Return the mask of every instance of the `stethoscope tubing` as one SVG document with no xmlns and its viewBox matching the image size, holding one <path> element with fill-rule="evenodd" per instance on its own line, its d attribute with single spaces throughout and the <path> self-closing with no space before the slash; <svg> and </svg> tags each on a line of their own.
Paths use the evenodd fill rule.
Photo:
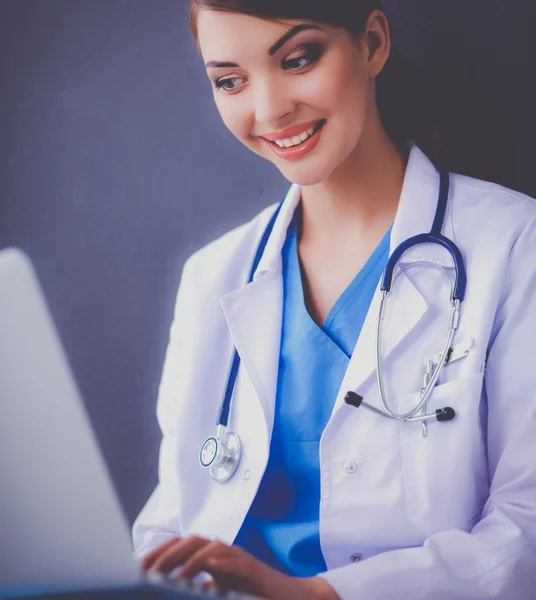
<svg viewBox="0 0 536 600">
<path fill-rule="evenodd" d="M 438 203 L 432 227 L 429 233 L 416 235 L 403 242 L 394 250 L 387 263 L 380 286 L 381 300 L 376 332 L 376 373 L 381 409 L 368 405 L 356 392 L 348 392 L 345 402 L 356 407 L 363 406 L 380 415 L 401 421 L 423 421 L 435 417 L 439 421 L 451 420 L 455 412 L 449 407 L 437 410 L 435 415 L 418 414 L 426 404 L 438 380 L 441 371 L 447 361 L 459 320 L 459 307 L 466 294 L 467 276 L 462 255 L 458 247 L 441 233 L 446 212 L 450 186 L 450 176 L 448 172 L 440 171 L 440 186 Z M 438 363 L 427 378 L 418 403 L 413 409 L 405 413 L 397 414 L 389 407 L 386 396 L 382 366 L 382 350 L 383 328 L 387 300 L 390 295 L 396 266 L 403 254 L 412 247 L 424 243 L 438 244 L 449 252 L 453 260 L 455 271 L 455 280 L 451 295 L 451 311 L 447 338 Z M 209 469 L 213 478 L 220 483 L 228 480 L 235 473 L 241 454 L 241 442 L 237 435 L 226 430 L 228 424 L 232 399 L 240 364 L 240 357 L 235 347 L 226 386 L 218 413 L 216 438 L 211 437 L 206 440 L 201 449 L 200 461 L 202 466 Z M 258 267 L 284 202 L 283 200 L 274 212 L 261 238 L 249 273 L 248 284 L 253 282 Z M 209 452 L 210 460 L 204 463 L 203 452 L 210 443 L 214 444 Z"/>
<path fill-rule="evenodd" d="M 404 253 L 411 248 L 418 245 L 427 243 L 440 245 L 448 251 L 452 257 L 455 270 L 455 282 L 452 295 L 453 300 L 463 301 L 466 292 L 467 278 L 463 257 L 459 249 L 454 242 L 441 233 L 446 212 L 450 188 L 450 176 L 448 172 L 440 171 L 440 186 L 439 197 L 432 227 L 429 233 L 419 234 L 404 241 L 394 250 L 389 259 L 385 269 L 380 288 L 382 292 L 390 292 L 392 284 L 395 267 Z"/>
<path fill-rule="evenodd" d="M 447 361 L 456 329 L 457 329 L 459 320 L 459 310 L 460 300 L 454 300 L 452 306 L 447 337 L 440 358 L 431 375 L 426 385 L 421 392 L 421 396 L 417 405 L 411 410 L 406 413 L 398 414 L 391 410 L 387 403 L 383 374 L 382 359 L 382 333 L 387 296 L 387 292 L 383 292 L 382 295 L 380 313 L 377 320 L 376 339 L 376 376 L 380 403 L 384 411 L 383 415 L 397 420 L 404 421 L 410 420 L 419 412 L 429 399 L 438 380 L 440 374 Z M 365 405 L 370 409 L 370 405 Z"/>
<path fill-rule="evenodd" d="M 409 238 L 400 244 L 393 252 L 387 263 L 380 288 L 382 293 L 376 331 L 376 375 L 379 398 L 383 411 L 365 404 L 366 407 L 387 417 L 402 421 L 412 420 L 426 404 L 429 399 L 438 380 L 440 374 L 447 361 L 454 336 L 459 323 L 459 314 L 460 304 L 465 297 L 467 282 L 466 270 L 462 254 L 457 245 L 441 233 L 445 217 L 450 188 L 450 176 L 448 172 L 440 171 L 440 186 L 438 202 L 432 227 L 429 233 L 421 234 Z M 388 406 L 384 381 L 382 365 L 382 333 L 387 301 L 391 291 L 395 269 L 402 255 L 412 247 L 426 243 L 437 244 L 446 249 L 451 255 L 455 270 L 455 279 L 451 297 L 451 311 L 447 336 L 441 355 L 421 393 L 420 400 L 413 409 L 405 413 L 396 413 Z"/>
</svg>

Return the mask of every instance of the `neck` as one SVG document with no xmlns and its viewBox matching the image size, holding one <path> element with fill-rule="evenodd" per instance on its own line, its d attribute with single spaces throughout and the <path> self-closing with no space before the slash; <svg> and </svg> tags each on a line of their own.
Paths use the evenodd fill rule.
<svg viewBox="0 0 536 600">
<path fill-rule="evenodd" d="M 386 134 L 379 122 L 373 131 L 365 132 L 359 144 L 345 161 L 326 180 L 319 184 L 302 188 L 302 242 L 325 239 L 333 235 L 361 236 L 369 232 L 387 229 L 394 219 L 397 210 L 406 168 L 406 157 L 402 155 Z"/>
</svg>

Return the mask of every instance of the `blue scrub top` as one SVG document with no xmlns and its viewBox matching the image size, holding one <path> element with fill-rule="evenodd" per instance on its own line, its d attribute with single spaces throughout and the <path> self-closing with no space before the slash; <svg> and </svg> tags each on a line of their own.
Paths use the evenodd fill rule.
<svg viewBox="0 0 536 600">
<path fill-rule="evenodd" d="M 334 305 L 320 328 L 306 310 L 298 254 L 298 223 L 300 212 L 298 208 L 289 227 L 282 253 L 284 293 L 280 355 L 275 413 L 269 461 L 257 494 L 235 542 L 260 560 L 289 575 L 301 577 L 313 576 L 327 570 L 320 546 L 319 527 L 320 483 L 319 444 L 322 433 L 328 421 L 352 353 L 360 333 L 374 294 L 388 260 L 391 228 L 386 234 L 367 262 Z"/>
</svg>

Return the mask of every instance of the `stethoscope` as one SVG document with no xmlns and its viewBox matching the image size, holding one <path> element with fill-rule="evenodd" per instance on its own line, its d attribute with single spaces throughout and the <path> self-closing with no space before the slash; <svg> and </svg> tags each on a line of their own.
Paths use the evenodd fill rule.
<svg viewBox="0 0 536 600">
<path fill-rule="evenodd" d="M 441 233 L 446 212 L 450 183 L 449 174 L 441 171 L 438 203 L 432 227 L 429 233 L 416 235 L 405 241 L 396 248 L 389 259 L 384 272 L 380 288 L 381 298 L 376 333 L 376 368 L 378 392 L 382 410 L 364 402 L 362 397 L 353 391 L 349 391 L 344 399 L 346 403 L 357 408 L 362 406 L 381 416 L 404 422 L 421 422 L 423 435 L 426 436 L 426 421 L 434 419 L 440 422 L 447 422 L 455 418 L 455 411 L 450 407 L 441 408 L 432 413 L 426 413 L 426 404 L 431 395 L 443 368 L 447 364 L 452 352 L 452 342 L 459 323 L 460 305 L 465 295 L 467 280 L 463 258 L 459 249 L 453 242 Z M 402 255 L 411 248 L 424 243 L 438 244 L 447 250 L 453 259 L 455 274 L 451 295 L 451 309 L 446 340 L 436 365 L 430 360 L 426 360 L 424 379 L 418 403 L 413 409 L 405 413 L 396 413 L 389 407 L 385 391 L 382 363 L 382 338 L 387 302 L 392 292 L 394 270 Z M 200 455 L 200 463 L 203 468 L 209 469 L 212 478 L 220 484 L 231 478 L 237 469 L 241 456 L 241 443 L 238 435 L 227 430 L 232 396 L 234 391 L 240 363 L 240 357 L 235 349 L 225 391 L 218 415 L 216 436 L 212 436 L 206 439 L 201 448 Z M 259 244 L 253 263 L 248 282 L 253 282 L 254 276 L 282 206 L 283 201 L 278 207 L 267 226 Z"/>
</svg>

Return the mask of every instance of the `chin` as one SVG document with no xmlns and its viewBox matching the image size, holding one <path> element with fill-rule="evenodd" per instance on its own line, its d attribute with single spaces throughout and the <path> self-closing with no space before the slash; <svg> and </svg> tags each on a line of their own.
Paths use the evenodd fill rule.
<svg viewBox="0 0 536 600">
<path fill-rule="evenodd" d="M 290 183 L 305 187 L 308 186 L 314 186 L 323 183 L 329 177 L 333 170 L 325 167 L 323 168 L 316 167 L 312 165 L 307 166 L 303 165 L 298 166 L 298 164 L 293 165 L 289 164 L 284 166 L 276 165 L 282 174 Z"/>
</svg>

